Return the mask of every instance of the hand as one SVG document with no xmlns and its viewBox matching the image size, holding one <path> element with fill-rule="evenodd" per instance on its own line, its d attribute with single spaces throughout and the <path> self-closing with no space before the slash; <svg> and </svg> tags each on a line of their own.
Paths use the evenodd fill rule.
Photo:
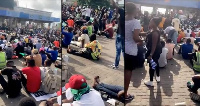
<svg viewBox="0 0 200 106">
<path fill-rule="evenodd" d="M 152 55 L 149 55 L 147 59 L 147 63 L 148 62 L 152 59 Z"/>
</svg>

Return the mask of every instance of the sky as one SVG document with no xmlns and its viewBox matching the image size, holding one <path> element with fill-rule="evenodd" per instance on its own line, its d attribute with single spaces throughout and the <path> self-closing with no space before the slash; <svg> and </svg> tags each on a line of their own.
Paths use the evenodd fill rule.
<svg viewBox="0 0 200 106">
<path fill-rule="evenodd" d="M 148 13 L 152 13 L 153 11 L 153 7 L 151 7 L 141 6 L 141 9 L 144 14 L 144 11 L 148 11 Z M 165 14 L 166 9 L 164 8 L 158 8 L 158 10 L 156 10 L 163 14 Z"/>
<path fill-rule="evenodd" d="M 50 12 L 52 12 L 52 17 L 61 18 L 61 0 L 15 0 L 18 1 L 18 5 L 19 7 L 23 7 L 27 8 L 25 7 L 32 9 L 45 11 Z"/>
</svg>

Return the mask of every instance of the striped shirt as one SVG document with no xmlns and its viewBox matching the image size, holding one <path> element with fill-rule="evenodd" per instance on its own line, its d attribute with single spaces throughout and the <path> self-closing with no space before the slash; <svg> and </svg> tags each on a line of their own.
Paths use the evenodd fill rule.
<svg viewBox="0 0 200 106">
<path fill-rule="evenodd" d="M 133 39 L 133 35 L 134 37 L 133 32 L 135 29 L 141 29 L 141 25 L 139 21 L 135 19 L 134 19 L 132 20 L 125 21 L 125 53 L 130 55 L 137 56 L 138 48 L 137 49 L 137 44 Z"/>
</svg>

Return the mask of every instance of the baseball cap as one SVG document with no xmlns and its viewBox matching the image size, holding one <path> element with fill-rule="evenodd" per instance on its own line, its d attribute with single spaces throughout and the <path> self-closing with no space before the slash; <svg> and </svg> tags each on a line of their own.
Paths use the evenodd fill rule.
<svg viewBox="0 0 200 106">
<path fill-rule="evenodd" d="M 85 88 L 87 84 L 85 77 L 81 75 L 77 74 L 76 74 L 72 76 L 71 76 L 69 80 L 69 84 L 68 82 L 65 86 L 66 90 L 67 89 L 69 88 L 78 90 L 81 89 Z"/>
</svg>

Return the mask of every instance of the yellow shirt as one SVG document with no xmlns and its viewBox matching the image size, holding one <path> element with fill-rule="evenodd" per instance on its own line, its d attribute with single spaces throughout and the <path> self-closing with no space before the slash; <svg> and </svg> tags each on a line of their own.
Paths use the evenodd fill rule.
<svg viewBox="0 0 200 106">
<path fill-rule="evenodd" d="M 165 21 L 166 18 L 163 17 L 162 20 L 159 25 L 159 28 L 163 28 Z"/>
</svg>

